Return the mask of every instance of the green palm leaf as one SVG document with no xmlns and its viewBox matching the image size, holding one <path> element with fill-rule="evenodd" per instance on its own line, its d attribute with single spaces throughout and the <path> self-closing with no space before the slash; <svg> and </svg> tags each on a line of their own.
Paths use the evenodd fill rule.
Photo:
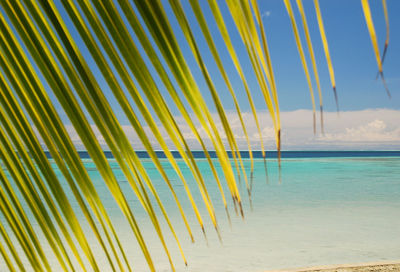
<svg viewBox="0 0 400 272">
<path fill-rule="evenodd" d="M 187 261 L 164 198 L 171 195 L 186 228 L 189 239 L 194 243 L 194 231 L 183 203 L 189 204 L 206 239 L 205 224 L 208 217 L 221 240 L 214 200 L 211 196 L 208 178 L 200 169 L 191 145 L 174 113 L 177 109 L 204 153 L 229 221 L 230 217 L 228 193 L 236 213 L 244 217 L 243 202 L 239 189 L 244 178 L 250 204 L 254 165 L 251 138 L 241 107 L 250 105 L 265 164 L 266 150 L 251 88 L 237 49 L 232 39 L 219 2 L 211 0 L 206 1 L 225 47 L 219 48 L 201 2 L 197 0 L 188 0 L 209 52 L 203 50 L 189 14 L 181 1 L 137 0 L 71 1 L 63 0 L 58 3 L 45 0 L 2 1 L 0 15 L 0 213 L 1 257 L 10 271 L 51 271 L 58 269 L 65 271 L 103 271 L 88 234 L 94 237 L 112 271 L 132 271 L 135 267 L 106 205 L 93 182 L 63 121 L 65 116 L 71 123 L 110 193 L 129 225 L 129 234 L 135 238 L 150 270 L 155 271 L 155 264 L 139 223 L 139 215 L 128 200 L 131 193 L 146 213 L 173 271 L 174 261 L 165 235 L 172 235 L 186 265 Z M 266 31 L 257 0 L 226 0 L 226 6 L 246 50 L 248 60 L 273 124 L 276 147 L 280 159 L 281 125 L 277 86 Z M 210 52 L 232 100 L 249 153 L 250 173 L 249 177 L 233 127 L 210 65 L 205 59 Z M 123 113 L 169 190 L 168 195 L 162 192 L 131 144 L 117 113 Z M 389 25 L 386 1 L 383 1 L 387 37 L 381 58 L 368 1 L 361 1 L 381 77 L 384 81 L 382 67 L 389 39 Z M 297 46 L 310 91 L 313 106 L 315 131 L 315 106 L 312 82 L 291 2 L 284 0 L 294 32 Z M 322 121 L 322 93 L 311 38 L 301 0 L 297 1 L 319 95 Z M 334 92 L 336 84 L 318 0 L 313 3 Z M 99 132 L 132 191 L 123 191 L 91 123 Z M 240 101 L 236 87 L 221 56 L 223 49 L 227 51 L 244 90 L 247 101 Z M 182 185 L 186 200 L 182 199 L 170 177 L 166 165 L 170 166 Z M 196 65 L 189 65 L 190 59 L 183 50 L 179 36 L 184 37 Z M 155 149 L 158 144 L 167 158 L 165 164 L 160 160 Z M 172 148 L 177 150 L 183 163 L 174 158 Z M 188 175 L 194 178 L 196 187 L 188 183 Z M 216 152 L 216 161 L 211 158 L 210 149 Z M 86 46 L 87 52 L 80 48 L 80 42 Z M 213 105 L 207 104 L 209 94 Z M 212 115 L 214 107 L 218 118 Z M 193 69 L 200 72 L 195 77 Z"/>
</svg>

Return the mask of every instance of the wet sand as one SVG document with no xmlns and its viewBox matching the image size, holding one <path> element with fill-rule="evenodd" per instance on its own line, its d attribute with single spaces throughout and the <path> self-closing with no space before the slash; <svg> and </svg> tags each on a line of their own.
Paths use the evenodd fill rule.
<svg viewBox="0 0 400 272">
<path fill-rule="evenodd" d="M 400 271 L 400 261 L 396 262 L 378 262 L 374 263 L 354 264 L 347 264 L 331 266 L 323 266 L 306 268 L 282 270 L 268 271 L 266 272 L 325 272 L 373 272 Z"/>
</svg>

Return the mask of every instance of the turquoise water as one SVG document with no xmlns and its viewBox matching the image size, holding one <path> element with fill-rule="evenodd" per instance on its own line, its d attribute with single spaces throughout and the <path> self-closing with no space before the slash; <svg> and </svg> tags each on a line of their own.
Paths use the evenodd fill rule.
<svg viewBox="0 0 400 272">
<path fill-rule="evenodd" d="M 160 219 L 177 271 L 257 271 L 331 264 L 369 262 L 400 259 L 400 157 L 336 157 L 286 158 L 282 160 L 281 176 L 279 174 L 276 160 L 268 159 L 268 178 L 265 172 L 263 159 L 256 159 L 252 193 L 253 211 L 250 207 L 244 183 L 240 184 L 244 205 L 245 219 L 236 216 L 231 201 L 229 204 L 232 226 L 228 222 L 219 193 L 206 160 L 196 159 L 206 181 L 217 215 L 222 237 L 222 243 L 220 243 L 209 219 L 194 181 L 191 177 L 189 169 L 178 159 L 205 220 L 208 245 L 205 240 L 193 212 L 185 195 L 183 187 L 167 161 L 162 160 L 188 216 L 196 241 L 192 244 L 169 191 L 151 161 L 146 159 L 142 160 L 166 207 L 183 247 L 189 266 L 185 268 L 176 245 L 164 221 Z M 130 261 L 136 271 L 149 271 L 126 221 L 123 217 L 90 159 L 84 159 L 85 164 L 100 195 L 116 226 Z M 140 225 L 158 271 L 170 271 L 169 264 L 164 252 L 151 224 L 115 161 L 108 159 L 115 173 Z M 109 271 L 106 261 L 95 239 L 88 230 L 87 237 L 92 244 L 94 252 L 98 255 L 104 271 Z M 85 231 L 89 229 L 77 208 L 77 214 L 81 217 Z M 0 258 L 0 271 L 5 271 L 5 266 Z M 248 173 L 251 162 L 245 160 Z M 42 237 L 38 227 L 33 224 L 38 231 L 38 236 Z M 0 220 L 5 222 L 1 214 Z M 77 204 L 72 200 L 76 209 Z M 222 176 L 221 169 L 217 168 Z"/>
</svg>

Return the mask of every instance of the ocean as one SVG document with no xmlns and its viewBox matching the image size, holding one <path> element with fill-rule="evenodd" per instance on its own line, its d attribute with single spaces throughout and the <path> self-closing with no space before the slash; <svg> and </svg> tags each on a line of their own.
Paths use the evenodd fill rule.
<svg viewBox="0 0 400 272">
<path fill-rule="evenodd" d="M 139 153 L 140 158 L 157 190 L 177 233 L 189 265 L 184 265 L 177 246 L 163 218 L 159 216 L 161 225 L 177 271 L 259 271 L 320 265 L 400 260 L 400 151 L 287 151 L 282 153 L 281 168 L 279 172 L 275 152 L 268 152 L 266 173 L 261 153 L 255 152 L 251 206 L 242 177 L 240 189 L 244 207 L 244 219 L 236 215 L 225 186 L 232 226 L 227 218 L 216 183 L 203 153 L 195 152 L 196 161 L 206 182 L 218 220 L 222 241 L 219 240 L 203 203 L 198 189 L 189 169 L 175 152 L 176 157 L 201 212 L 205 223 L 206 240 L 203 235 L 180 181 L 161 151 L 158 154 L 184 208 L 194 235 L 195 243 L 191 242 L 179 212 L 164 181 L 145 152 Z M 134 271 L 148 271 L 147 265 L 127 222 L 109 192 L 96 168 L 87 153 L 80 152 L 84 164 L 115 226 Z M 111 154 L 106 152 L 107 158 L 134 213 L 154 261 L 157 271 L 170 271 L 168 260 L 150 221 Z M 94 252 L 98 257 L 103 271 L 110 271 L 106 259 L 82 214 L 65 181 L 65 189 L 70 198 Z M 247 152 L 242 152 L 247 173 L 250 174 L 250 162 Z M 44 238 L 34 219 L 32 224 L 39 237 Z M 213 158 L 220 178 L 224 177 L 217 161 Z M 6 271 L 6 267 L 0 256 L 0 271 Z M 3 217 L 0 212 L 0 221 L 9 229 Z M 55 173 L 61 174 L 54 162 Z M 156 213 L 160 215 L 160 210 L 156 207 Z M 51 256 L 49 247 L 44 246 Z M 57 263 L 54 257 L 55 272 Z"/>
</svg>

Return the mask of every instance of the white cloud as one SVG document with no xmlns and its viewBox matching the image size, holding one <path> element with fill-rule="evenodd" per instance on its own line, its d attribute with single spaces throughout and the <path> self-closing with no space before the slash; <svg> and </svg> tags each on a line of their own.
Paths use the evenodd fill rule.
<svg viewBox="0 0 400 272">
<path fill-rule="evenodd" d="M 281 113 L 282 149 L 287 150 L 328 150 L 335 149 L 370 150 L 374 149 L 391 150 L 400 149 L 400 110 L 376 109 L 358 111 L 332 112 L 324 112 L 324 125 L 325 133 L 321 135 L 319 123 L 317 135 L 313 134 L 312 110 L 299 110 Z M 258 117 L 265 146 L 269 149 L 275 149 L 274 128 L 268 112 L 259 112 Z M 228 111 L 227 116 L 236 140 L 240 149 L 247 149 L 247 145 L 239 119 L 236 113 Z M 259 135 L 252 114 L 244 111 L 243 117 L 252 147 L 255 151 L 260 149 Z M 188 144 L 194 149 L 200 149 L 200 145 L 191 130 L 182 117 L 177 116 L 176 120 Z M 130 125 L 124 125 L 123 128 L 129 140 L 135 149 L 144 149 L 134 130 Z M 84 148 L 79 137 L 71 125 L 66 125 L 67 130 L 78 149 Z M 205 131 L 200 125 L 196 123 L 199 132 L 207 147 L 213 149 Z M 218 129 L 221 133 L 222 140 L 227 145 L 227 140 L 217 114 L 213 114 Z M 144 127 L 155 149 L 161 148 L 148 127 Z M 106 149 L 106 143 L 97 128 L 93 125 L 93 130 L 101 145 Z M 160 130 L 167 144 L 171 149 L 175 149 L 165 130 L 160 125 Z"/>
<path fill-rule="evenodd" d="M 263 12 L 261 16 L 262 18 L 267 17 L 269 17 L 271 15 L 271 11 L 267 11 Z"/>
<path fill-rule="evenodd" d="M 389 142 L 398 141 L 400 137 L 400 130 L 399 128 L 392 130 L 387 131 L 387 126 L 385 122 L 379 119 L 375 119 L 375 120 L 365 125 L 361 125 L 357 127 L 350 128 L 346 128 L 344 132 L 340 133 L 328 133 L 321 137 L 320 140 L 331 141 L 360 142 L 360 141 L 367 142 Z"/>
</svg>

